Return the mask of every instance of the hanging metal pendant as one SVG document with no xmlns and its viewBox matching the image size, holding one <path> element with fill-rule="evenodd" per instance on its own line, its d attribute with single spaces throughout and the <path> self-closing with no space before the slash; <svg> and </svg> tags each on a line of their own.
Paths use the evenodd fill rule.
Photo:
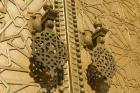
<svg viewBox="0 0 140 93">
<path fill-rule="evenodd" d="M 115 62 L 114 57 L 109 49 L 105 46 L 104 41 L 105 43 L 104 38 L 105 36 L 108 31 L 108 30 L 102 27 L 102 25 L 98 25 L 100 26 L 95 27 L 96 29 L 95 33 L 93 33 L 91 38 L 92 38 L 93 45 L 92 50 L 90 48 L 91 54 L 91 59 L 92 63 L 88 65 L 87 72 L 87 77 L 88 83 L 91 87 L 96 93 L 107 93 L 109 91 L 110 83 L 109 85 L 109 80 L 111 80 L 115 74 L 116 70 L 116 66 Z"/>
<path fill-rule="evenodd" d="M 30 63 L 31 61 L 30 68 L 31 72 L 30 74 L 34 79 L 36 82 L 40 84 L 42 88 L 46 88 L 47 92 L 44 93 L 50 93 L 52 89 L 52 88 L 57 87 L 58 84 L 62 84 L 62 80 L 64 79 L 64 72 L 63 67 L 66 61 L 67 61 L 66 56 L 66 51 L 64 43 L 60 40 L 58 34 L 54 32 L 53 28 L 54 18 L 56 18 L 56 12 L 51 9 L 49 9 L 42 18 L 40 24 L 41 22 L 42 30 L 43 31 L 38 31 L 34 33 L 33 32 L 32 38 L 32 42 L 31 46 L 32 50 L 32 58 L 30 58 Z M 50 16 L 50 14 L 54 15 L 55 16 Z"/>
<path fill-rule="evenodd" d="M 88 83 L 91 87 L 94 90 L 98 93 L 97 91 L 100 91 L 99 93 L 107 93 L 107 90 L 108 92 L 110 86 L 108 82 L 108 80 L 113 79 L 111 78 L 115 75 L 116 69 L 116 65 L 114 59 L 114 57 L 113 57 L 111 52 L 103 45 L 101 44 L 97 44 L 97 46 L 93 49 L 92 53 L 91 57 L 92 55 L 92 62 L 88 67 L 87 71 Z M 104 91 L 104 92 L 100 92 L 102 91 Z"/>
</svg>

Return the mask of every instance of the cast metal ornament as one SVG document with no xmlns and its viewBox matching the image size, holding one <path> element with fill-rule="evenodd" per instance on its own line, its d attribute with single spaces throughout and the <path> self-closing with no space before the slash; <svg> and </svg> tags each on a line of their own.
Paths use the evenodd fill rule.
<svg viewBox="0 0 140 93">
<path fill-rule="evenodd" d="M 106 29 L 100 24 L 94 24 L 95 29 L 96 29 L 95 33 L 92 33 L 91 37 L 92 39 L 92 45 L 90 42 L 90 49 L 89 47 L 91 54 L 90 53 L 91 58 L 91 62 L 92 61 L 90 65 L 89 63 L 87 70 L 87 75 L 86 73 L 87 77 L 88 83 L 91 87 L 96 93 L 106 93 L 108 92 L 110 87 L 110 83 L 109 83 L 111 79 L 112 79 L 115 74 L 116 70 L 116 64 L 114 58 L 114 57 L 109 49 L 105 46 L 104 42 L 105 42 L 104 38 L 106 34 L 108 31 L 108 29 Z"/>
<path fill-rule="evenodd" d="M 36 20 L 41 20 L 36 24 L 39 24 L 34 26 L 34 30 L 32 33 L 32 42 L 31 46 L 32 50 L 32 56 L 30 59 L 31 65 L 30 63 L 30 68 L 31 72 L 30 75 L 34 78 L 35 82 L 39 83 L 40 84 L 42 88 L 46 88 L 46 92 L 42 92 L 45 93 L 51 93 L 52 89 L 57 87 L 57 85 L 61 85 L 64 78 L 64 72 L 63 67 L 65 63 L 67 60 L 66 55 L 66 51 L 64 43 L 62 42 L 57 34 L 53 29 L 54 25 L 54 21 L 57 16 L 57 12 L 50 7 L 49 6 L 45 6 L 43 7 L 46 12 L 45 13 L 42 17 L 43 18 L 39 17 L 41 19 L 35 19 L 38 17 L 34 16 L 33 15 L 33 19 Z"/>
</svg>

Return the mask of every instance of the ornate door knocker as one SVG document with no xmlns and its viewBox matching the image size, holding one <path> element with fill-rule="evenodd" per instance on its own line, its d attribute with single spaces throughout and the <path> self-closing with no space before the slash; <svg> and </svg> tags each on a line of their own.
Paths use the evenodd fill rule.
<svg viewBox="0 0 140 93">
<path fill-rule="evenodd" d="M 109 81 L 111 80 L 114 75 L 116 71 L 116 66 L 115 62 L 114 57 L 109 49 L 106 47 L 104 42 L 105 42 L 104 38 L 106 34 L 108 31 L 108 29 L 104 29 L 106 28 L 102 27 L 102 24 L 94 24 L 95 29 L 96 29 L 95 33 L 91 32 L 93 31 L 88 31 L 87 33 L 90 33 L 91 34 L 89 38 L 92 38 L 90 39 L 85 39 L 88 40 L 93 40 L 91 41 L 85 41 L 87 46 L 87 49 L 88 47 L 91 53 L 91 62 L 92 60 L 91 64 L 89 64 L 87 69 L 87 73 L 86 76 L 87 74 L 88 83 L 91 87 L 96 93 L 107 93 L 109 90 L 110 85 Z M 85 33 L 86 34 L 86 31 Z"/>
<path fill-rule="evenodd" d="M 56 32 L 55 32 L 53 28 L 54 28 L 54 21 L 57 16 L 57 12 L 50 7 L 46 6 L 43 7 L 46 12 L 45 13 L 42 17 L 38 17 L 40 19 L 36 19 L 37 17 L 35 16 L 33 16 L 34 21 L 35 20 L 38 20 L 38 22 L 36 25 L 35 23 L 33 24 L 34 30 L 32 33 L 32 42 L 31 46 L 32 50 L 32 56 L 30 59 L 31 65 L 30 63 L 30 68 L 31 72 L 30 75 L 34 78 L 35 82 L 39 83 L 41 86 L 41 87 L 46 89 L 46 92 L 44 93 L 51 93 L 51 91 L 52 89 L 57 87 L 58 84 L 62 84 L 62 80 L 64 79 L 64 74 L 63 67 L 66 61 L 67 61 L 66 56 L 66 52 L 64 43 L 61 41 L 60 41 L 59 37 Z"/>
</svg>

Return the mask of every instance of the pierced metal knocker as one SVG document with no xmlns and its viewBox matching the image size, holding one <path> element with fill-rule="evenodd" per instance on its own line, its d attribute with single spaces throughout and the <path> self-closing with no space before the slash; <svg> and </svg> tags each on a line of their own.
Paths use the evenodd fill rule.
<svg viewBox="0 0 140 93">
<path fill-rule="evenodd" d="M 105 42 L 104 38 L 108 31 L 108 29 L 104 29 L 106 28 L 102 27 L 102 24 L 94 24 L 95 29 L 96 29 L 95 33 L 93 33 L 90 31 L 87 32 L 88 33 L 90 33 L 91 39 L 86 39 L 89 40 L 93 40 L 91 41 L 85 41 L 89 43 L 86 43 L 86 44 L 88 47 L 91 53 L 90 54 L 92 63 L 88 65 L 87 71 L 87 75 L 86 73 L 87 77 L 88 83 L 91 87 L 96 93 L 106 93 L 108 92 L 110 87 L 109 80 L 111 80 L 114 75 L 116 71 L 116 64 L 114 58 L 114 57 L 109 49 L 105 46 L 104 42 Z M 86 31 L 85 33 L 86 34 Z"/>
<path fill-rule="evenodd" d="M 54 21 L 57 16 L 57 12 L 50 7 L 46 6 L 44 6 L 45 13 L 42 17 L 38 17 L 41 19 L 36 19 L 37 17 L 33 16 L 34 20 L 38 20 L 38 25 L 33 26 L 35 31 L 33 31 L 32 36 L 32 42 L 31 46 L 32 50 L 32 56 L 30 59 L 31 64 L 30 65 L 30 69 L 31 71 L 30 75 L 34 78 L 35 82 L 39 83 L 41 86 L 41 87 L 46 89 L 46 92 L 43 93 L 51 93 L 51 91 L 52 89 L 57 87 L 58 84 L 62 84 L 62 80 L 64 79 L 64 72 L 63 67 L 66 61 L 66 52 L 64 43 L 61 40 L 60 42 L 59 36 L 55 33 L 53 29 L 54 25 Z"/>
</svg>

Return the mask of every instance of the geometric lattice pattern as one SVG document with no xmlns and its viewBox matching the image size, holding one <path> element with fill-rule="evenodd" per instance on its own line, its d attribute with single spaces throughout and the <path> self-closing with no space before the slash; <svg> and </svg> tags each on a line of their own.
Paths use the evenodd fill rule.
<svg viewBox="0 0 140 93">
<path fill-rule="evenodd" d="M 139 22 L 140 15 L 139 8 L 140 4 L 139 0 L 131 1 L 133 0 L 87 0 L 83 1 L 81 0 L 77 0 L 77 13 L 79 20 L 78 19 L 79 25 L 79 30 L 81 31 L 84 29 L 89 29 L 94 32 L 95 30 L 93 26 L 93 24 L 95 21 L 95 17 L 98 17 L 103 25 L 107 27 L 110 31 L 107 35 L 105 39 L 106 43 L 111 50 L 115 58 L 115 61 L 117 65 L 117 72 L 114 77 L 112 81 L 113 81 L 109 93 L 124 93 L 129 91 L 131 93 L 139 93 L 140 89 L 139 83 L 140 79 L 140 74 L 139 76 L 140 69 L 139 65 L 140 57 L 139 58 L 140 50 L 140 32 L 139 34 L 140 26 L 140 20 Z"/>
<path fill-rule="evenodd" d="M 105 46 L 106 45 L 100 44 L 96 44 L 98 45 L 94 48 L 93 49 L 91 57 L 92 59 L 92 63 L 90 64 L 89 65 L 87 69 L 87 76 L 88 82 L 92 89 L 96 91 L 96 93 L 107 93 L 108 89 L 109 91 L 110 84 L 108 83 L 107 82 L 112 79 L 115 74 L 116 70 L 116 66 L 114 58 L 112 54 Z"/>
<path fill-rule="evenodd" d="M 64 72 L 63 67 L 65 64 L 67 60 L 66 59 L 66 52 L 64 43 L 60 41 L 59 37 L 58 36 L 53 30 L 53 29 L 48 28 L 43 31 L 34 35 L 33 34 L 32 41 L 32 45 L 31 43 L 32 51 L 32 56 L 33 56 L 30 61 L 31 61 L 30 70 L 31 68 L 31 76 L 34 77 L 35 81 L 39 83 L 43 83 L 43 86 L 41 87 L 46 87 L 48 90 L 49 92 L 54 86 L 55 88 L 58 84 L 62 84 L 61 83 L 64 78 Z"/>
<path fill-rule="evenodd" d="M 139 34 L 140 28 L 139 19 L 140 13 L 139 9 L 140 4 L 139 0 L 75 0 L 76 8 L 77 20 L 71 20 L 71 17 L 69 24 L 71 24 L 71 21 L 78 21 L 78 31 L 83 31 L 83 29 L 89 29 L 95 31 L 93 25 L 95 16 L 98 16 L 102 23 L 106 25 L 110 30 L 107 36 L 106 44 L 110 47 L 112 52 L 115 57 L 115 61 L 117 65 L 117 72 L 114 77 L 112 81 L 111 86 L 109 93 L 125 93 L 129 91 L 129 93 L 139 93 L 140 89 L 140 74 L 139 76 L 140 70 L 140 55 L 139 57 L 140 51 L 140 32 Z M 40 86 L 36 83 L 34 81 L 29 75 L 30 70 L 29 69 L 29 63 L 30 65 L 29 59 L 31 52 L 31 47 L 30 49 L 31 41 L 31 35 L 29 30 L 28 25 L 29 16 L 33 14 L 43 14 L 43 10 L 42 8 L 43 4 L 47 2 L 47 3 L 52 4 L 47 0 L 0 0 L 0 93 L 36 93 L 40 91 Z M 83 83 L 79 82 L 78 84 L 74 82 L 74 85 L 78 85 L 79 84 L 82 88 L 84 84 L 85 92 L 89 93 L 93 92 L 84 81 L 82 76 Z M 86 68 L 88 58 L 86 58 L 88 54 L 86 54 L 83 48 L 82 53 L 82 64 L 83 68 Z M 76 67 L 72 69 L 79 72 L 79 74 L 84 74 L 84 70 L 79 69 L 78 71 Z M 76 75 L 72 73 L 74 79 L 72 80 L 78 81 L 80 76 Z M 68 33 L 74 33 L 70 29 Z M 77 51 L 82 47 L 79 45 Z M 66 6 L 71 6 L 68 2 Z M 76 13 L 72 11 L 74 9 L 70 9 L 71 12 Z M 74 37 L 73 39 L 69 41 L 71 41 L 74 45 L 73 41 Z M 71 46 L 71 49 L 76 47 Z M 81 62 L 79 67 L 81 69 Z M 61 16 L 65 12 L 62 12 Z M 72 60 L 73 63 L 76 60 Z M 73 28 L 72 26 L 68 28 Z M 80 90 L 83 91 L 83 88 Z M 87 61 L 83 61 L 85 59 Z M 78 65 L 72 64 L 76 66 Z M 70 74 L 65 73 L 68 75 Z M 52 1 L 54 0 L 49 0 Z M 69 55 L 72 56 L 74 55 Z M 64 86 L 67 87 L 69 86 Z"/>
<path fill-rule="evenodd" d="M 34 13 L 42 14 L 44 12 L 41 12 L 43 4 L 46 3 L 45 0 L 0 0 L 0 93 L 36 93 L 40 91 L 40 85 L 34 82 L 34 81 L 29 75 L 29 67 L 30 61 L 29 63 L 29 58 L 31 54 L 31 47 L 30 49 L 31 41 L 31 35 L 28 28 L 28 21 L 30 17 L 29 15 L 33 14 Z M 35 5 L 38 4 L 37 6 Z"/>
<path fill-rule="evenodd" d="M 111 79 L 114 75 L 116 71 L 115 62 L 115 61 L 114 57 L 113 57 L 111 52 L 104 46 L 106 45 L 99 44 L 93 49 L 92 56 L 92 65 L 96 67 L 97 68 L 97 72 L 98 70 L 101 74 L 101 76 L 100 76 L 95 77 L 95 79 L 100 77 L 103 76 L 107 78 L 105 79 Z"/>
</svg>

